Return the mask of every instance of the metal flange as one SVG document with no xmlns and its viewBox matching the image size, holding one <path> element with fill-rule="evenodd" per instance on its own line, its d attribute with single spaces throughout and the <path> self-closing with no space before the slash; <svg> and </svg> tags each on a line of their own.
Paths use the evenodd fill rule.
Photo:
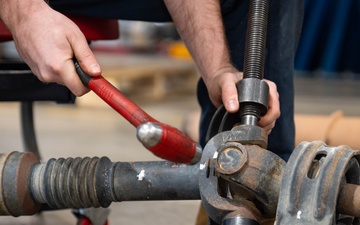
<svg viewBox="0 0 360 225">
<path fill-rule="evenodd" d="M 347 183 L 358 185 L 360 181 L 360 170 L 359 157 L 360 151 L 351 149 L 347 146 L 331 147 L 326 145 L 320 141 L 303 142 L 295 149 L 290 158 L 285 169 L 284 176 L 281 188 L 276 220 L 275 224 L 280 225 L 290 224 L 299 225 L 304 225 L 311 224 L 315 225 L 332 224 L 337 224 L 338 216 L 344 211 L 338 203 L 343 201 L 345 196 L 343 192 L 344 187 L 350 187 Z M 349 202 L 347 208 L 352 206 Z M 343 224 L 354 224 L 352 223 L 340 223 Z M 355 199 L 351 196 L 350 199 Z"/>
<path fill-rule="evenodd" d="M 229 220 L 229 215 L 234 214 L 236 218 L 243 220 L 260 221 L 264 218 L 274 218 L 276 211 L 278 195 L 278 191 L 281 185 L 282 174 L 285 163 L 282 159 L 273 153 L 262 148 L 257 145 L 246 145 L 240 144 L 239 140 L 243 140 L 243 132 L 225 131 L 212 138 L 205 147 L 200 165 L 199 183 L 199 187 L 202 200 L 204 206 L 212 220 L 219 224 L 223 224 L 225 219 Z"/>
<path fill-rule="evenodd" d="M 32 197 L 30 191 L 28 184 L 31 168 L 36 164 L 40 162 L 33 153 L 27 152 L 25 153 L 13 152 L 8 154 L 0 154 L 0 215 L 10 215 L 15 216 L 26 215 L 30 215 L 34 214 L 40 210 L 40 204 L 35 202 Z"/>
</svg>

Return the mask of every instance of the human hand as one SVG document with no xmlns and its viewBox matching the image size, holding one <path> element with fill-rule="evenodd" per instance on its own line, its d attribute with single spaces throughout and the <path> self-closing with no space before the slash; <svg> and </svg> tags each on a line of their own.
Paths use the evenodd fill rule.
<svg viewBox="0 0 360 225">
<path fill-rule="evenodd" d="M 280 117 L 280 108 L 279 95 L 277 91 L 277 88 L 275 83 L 269 80 L 264 79 L 264 80 L 269 86 L 269 95 L 268 110 L 266 114 L 262 117 L 260 119 L 258 123 L 258 126 L 262 127 L 267 131 L 268 135 L 270 134 L 275 125 L 276 120 Z"/>
<path fill-rule="evenodd" d="M 42 1 L 37 3 L 38 7 L 32 7 L 26 15 L 22 15 L 23 17 L 10 27 L 18 52 L 21 57 L 29 66 L 34 74 L 43 82 L 55 82 L 66 86 L 78 97 L 89 91 L 81 82 L 75 70 L 73 59 L 75 57 L 85 72 L 91 76 L 96 76 L 101 74 L 101 69 L 95 57 L 89 47 L 85 37 L 77 26 L 69 19 L 63 15 L 55 11 Z"/>
<path fill-rule="evenodd" d="M 210 99 L 215 106 L 219 107 L 222 103 L 228 112 L 233 113 L 237 112 L 239 109 L 238 90 L 237 92 L 236 84 L 239 80 L 243 78 L 243 73 L 239 72 L 234 67 L 231 66 L 218 70 L 214 75 L 209 77 L 205 82 L 208 89 Z M 269 99 L 268 110 L 266 114 L 259 119 L 258 125 L 264 128 L 269 135 L 275 124 L 276 120 L 280 117 L 280 110 L 279 95 L 276 86 L 273 82 L 268 80 L 264 80 L 269 86 Z"/>
</svg>

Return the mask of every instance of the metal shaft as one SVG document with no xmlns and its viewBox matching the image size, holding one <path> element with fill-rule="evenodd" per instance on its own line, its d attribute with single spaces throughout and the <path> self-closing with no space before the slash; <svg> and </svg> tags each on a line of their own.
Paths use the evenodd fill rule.
<svg viewBox="0 0 360 225">
<path fill-rule="evenodd" d="M 30 190 L 34 200 L 38 203 L 45 203 L 54 209 L 65 208 L 107 207 L 113 202 L 126 201 L 149 200 L 179 200 L 200 199 L 197 174 L 199 170 L 198 165 L 190 166 L 163 161 L 155 162 L 140 162 L 130 163 L 120 162 L 112 163 L 107 157 L 97 158 L 85 158 L 50 159 L 46 164 L 38 164 L 33 167 L 30 182 Z"/>
<path fill-rule="evenodd" d="M 107 157 L 97 158 L 82 158 L 52 159 L 45 163 L 40 163 L 32 153 L 25 153 L 14 152 L 7 154 L 0 154 L 0 215 L 7 215 L 18 216 L 35 214 L 40 208 L 40 204 L 45 203 L 55 209 L 64 208 L 79 208 L 107 206 L 112 202 L 127 201 L 158 200 L 196 200 L 200 199 L 199 183 L 200 169 L 201 164 L 192 166 L 161 161 L 155 162 L 141 162 L 127 163 L 119 162 L 113 163 Z M 340 191 L 337 208 L 338 212 L 359 217 L 360 203 L 360 185 L 345 184 Z"/>
<path fill-rule="evenodd" d="M 267 32 L 268 10 L 268 0 L 250 0 L 247 29 L 247 37 L 245 49 L 244 71 L 244 79 L 248 78 L 252 78 L 263 79 L 263 75 L 265 62 L 265 56 L 266 40 Z"/>
<path fill-rule="evenodd" d="M 267 28 L 268 14 L 268 0 L 250 0 L 248 18 L 246 44 L 245 48 L 244 71 L 244 80 L 251 79 L 262 80 L 264 71 Z M 260 117 L 266 113 L 267 109 L 267 95 L 269 94 L 264 92 L 261 83 L 256 82 L 247 82 L 248 85 L 239 90 L 240 112 L 241 123 L 248 125 L 256 125 Z M 250 84 L 256 87 L 249 87 Z M 265 99 L 266 103 L 261 100 Z M 254 95 L 260 95 L 258 96 L 252 96 Z"/>
</svg>

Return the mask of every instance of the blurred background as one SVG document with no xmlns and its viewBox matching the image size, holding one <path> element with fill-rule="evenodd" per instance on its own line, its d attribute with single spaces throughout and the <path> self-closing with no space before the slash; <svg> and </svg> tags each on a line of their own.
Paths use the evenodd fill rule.
<svg viewBox="0 0 360 225">
<path fill-rule="evenodd" d="M 303 31 L 295 63 L 296 70 L 295 85 L 295 114 L 297 133 L 296 142 L 320 140 L 334 146 L 345 144 L 355 149 L 360 149 L 360 65 L 357 55 L 360 49 L 360 1 L 322 0 L 313 1 L 307 0 L 305 6 L 305 17 Z M 196 141 L 197 129 L 199 110 L 195 94 L 199 74 L 185 47 L 179 37 L 172 23 L 164 24 L 123 21 L 119 21 L 121 39 L 109 41 L 94 41 L 91 45 L 103 69 L 103 75 L 114 85 L 153 117 L 186 132 Z M 111 109 L 94 94 L 90 93 L 75 100 L 75 104 L 57 104 L 50 102 L 36 102 L 34 110 L 36 134 L 41 155 L 43 161 L 63 157 L 107 156 L 113 161 L 138 161 L 159 160 L 145 149 L 136 139 L 135 129 L 118 114 Z M 178 224 L 194 224 L 200 201 L 167 201 L 165 202 L 133 202 L 113 203 L 110 207 L 109 224 L 142 224 L 146 221 L 147 225 Z M 19 102 L 0 102 L 0 145 L 1 153 L 23 150 L 19 118 Z M 69 209 L 51 212 L 44 212 L 39 215 L 19 218 L 1 217 L 0 224 L 14 225 L 27 224 L 75 224 L 76 220 Z M 0 45 L 1 60 L 18 58 L 13 42 L 7 42 Z"/>
</svg>

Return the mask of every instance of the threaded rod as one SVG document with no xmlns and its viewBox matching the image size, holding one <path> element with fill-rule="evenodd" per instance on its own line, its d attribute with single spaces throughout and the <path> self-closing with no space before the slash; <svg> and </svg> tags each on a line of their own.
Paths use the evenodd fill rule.
<svg viewBox="0 0 360 225">
<path fill-rule="evenodd" d="M 265 62 L 265 58 L 266 38 L 267 32 L 268 10 L 268 0 L 250 0 L 248 20 L 247 31 L 247 37 L 245 49 L 244 70 L 244 78 L 254 78 L 263 79 L 263 75 Z"/>
<path fill-rule="evenodd" d="M 265 58 L 266 40 L 267 31 L 268 11 L 268 0 L 250 0 L 248 20 L 247 29 L 247 36 L 245 49 L 244 70 L 244 79 L 250 78 L 263 79 L 264 75 Z M 261 114 L 261 109 L 259 105 L 249 102 L 251 103 L 241 103 L 240 112 L 241 123 L 248 125 L 255 125 L 260 118 Z"/>
</svg>

